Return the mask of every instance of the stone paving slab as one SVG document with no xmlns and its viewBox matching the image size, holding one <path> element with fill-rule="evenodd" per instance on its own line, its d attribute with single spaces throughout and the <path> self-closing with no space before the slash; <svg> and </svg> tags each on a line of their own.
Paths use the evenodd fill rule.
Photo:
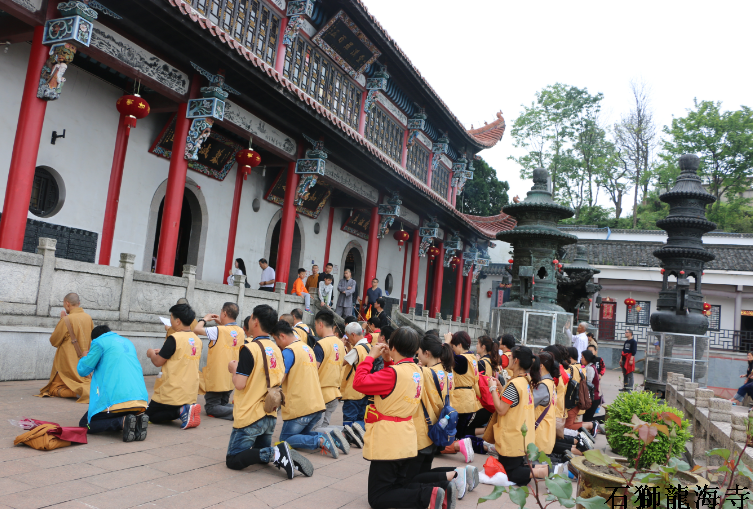
<svg viewBox="0 0 753 509">
<path fill-rule="evenodd" d="M 315 466 L 314 477 L 308 478 L 299 475 L 288 481 L 282 471 L 267 465 L 256 465 L 239 472 L 228 469 L 224 463 L 232 422 L 203 416 L 199 428 L 181 431 L 178 421 L 165 425 L 150 425 L 147 440 L 143 442 L 123 443 L 120 434 L 89 435 L 89 444 L 73 446 L 52 451 L 37 451 L 25 446 L 13 447 L 13 439 L 22 432 L 8 423 L 9 418 L 31 417 L 76 426 L 88 407 L 71 400 L 33 397 L 45 381 L 0 382 L 0 508 L 25 509 L 47 508 L 72 509 L 124 509 L 134 507 L 176 509 L 224 508 L 233 509 L 277 508 L 286 509 L 365 509 L 369 508 L 366 496 L 369 462 L 363 459 L 359 449 L 352 448 L 350 454 L 334 459 L 317 451 L 303 451 Z M 459 509 L 476 507 L 478 498 L 491 492 L 492 486 L 481 485 L 457 503 Z M 617 393 L 620 374 L 609 371 L 601 384 L 609 402 Z M 434 467 L 463 465 L 462 455 L 437 456 Z M 483 509 L 516 508 L 505 495 L 500 500 L 482 505 Z M 473 464 L 481 470 L 487 456 L 477 454 Z M 333 417 L 333 423 L 341 423 L 342 415 L 338 410 Z M 150 394 L 155 377 L 145 377 Z M 606 447 L 605 437 L 597 437 L 597 447 Z M 282 423 L 279 419 L 274 438 L 278 438 Z"/>
</svg>

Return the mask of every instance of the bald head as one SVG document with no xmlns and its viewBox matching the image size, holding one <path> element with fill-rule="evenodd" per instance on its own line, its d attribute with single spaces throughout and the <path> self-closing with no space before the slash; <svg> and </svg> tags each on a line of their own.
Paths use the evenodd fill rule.
<svg viewBox="0 0 753 509">
<path fill-rule="evenodd" d="M 186 304 L 187 305 L 189 304 L 188 300 L 185 298 L 179 298 L 176 303 L 176 305 Z"/>
<path fill-rule="evenodd" d="M 78 306 L 80 305 L 80 301 L 79 296 L 75 293 L 70 293 L 65 296 L 63 300 L 72 306 Z"/>
</svg>

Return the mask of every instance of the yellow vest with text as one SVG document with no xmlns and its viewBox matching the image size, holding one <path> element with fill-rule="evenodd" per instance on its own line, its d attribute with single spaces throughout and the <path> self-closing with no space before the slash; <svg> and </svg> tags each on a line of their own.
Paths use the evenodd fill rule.
<svg viewBox="0 0 753 509">
<path fill-rule="evenodd" d="M 345 347 L 343 341 L 335 336 L 329 336 L 319 340 L 318 344 L 322 349 L 324 353 L 324 357 L 318 369 L 319 381 L 324 402 L 328 403 L 340 397 L 342 392 L 340 390 L 343 366 L 342 362 L 345 354 Z"/>
<path fill-rule="evenodd" d="M 224 392 L 233 390 L 232 374 L 228 370 L 228 364 L 232 361 L 238 361 L 239 353 L 245 342 L 245 335 L 242 328 L 236 325 L 217 326 L 217 339 L 214 344 L 209 346 L 206 365 L 203 370 L 204 390 L 210 392 Z"/>
<path fill-rule="evenodd" d="M 436 424 L 439 416 L 444 405 L 444 397 L 449 394 L 449 389 L 446 374 L 441 364 L 429 368 L 422 368 L 423 387 L 422 391 L 421 400 L 426 409 L 430 419 L 431 425 Z M 418 450 L 424 449 L 433 443 L 428 436 L 428 424 L 422 408 L 420 404 L 417 411 L 414 415 L 414 424 L 416 428 L 417 438 L 417 446 Z M 432 375 L 432 371 L 436 373 L 439 382 L 441 393 L 437 390 L 436 384 Z"/>
<path fill-rule="evenodd" d="M 175 352 L 161 368 L 161 372 L 155 382 L 152 400 L 161 404 L 177 406 L 196 403 L 199 386 L 199 363 L 201 358 L 202 342 L 194 332 L 176 332 L 171 335 L 175 339 L 176 347 Z"/>
<path fill-rule="evenodd" d="M 462 355 L 468 360 L 468 368 L 465 374 L 459 374 L 453 371 L 454 387 L 450 395 L 450 405 L 460 414 L 466 414 L 475 412 L 482 407 L 476 398 L 479 393 L 478 376 L 478 361 L 473 354 L 466 353 Z"/>
<path fill-rule="evenodd" d="M 564 379 L 560 373 L 560 377 L 558 383 L 555 388 L 556 394 L 556 411 L 555 416 L 559 418 L 565 418 L 567 412 L 565 408 L 565 394 L 568 386 L 564 383 Z"/>
<path fill-rule="evenodd" d="M 395 460 L 411 458 L 417 456 L 417 434 L 413 419 L 398 422 L 383 420 L 371 423 L 366 423 L 363 451 L 363 458 L 369 460 Z M 413 416 L 420 407 L 423 380 L 421 368 L 412 362 L 408 361 L 384 368 L 396 371 L 396 382 L 392 392 L 387 396 L 375 395 L 373 407 L 380 413 L 390 417 L 409 418 Z M 367 407 L 367 417 L 372 406 Z"/>
<path fill-rule="evenodd" d="M 559 396 L 555 390 L 554 382 L 550 379 L 545 379 L 541 381 L 541 385 L 545 385 L 549 393 L 549 409 L 546 415 L 542 420 L 536 430 L 535 437 L 535 443 L 539 450 L 551 455 L 556 439 L 556 422 L 555 409 L 559 404 Z M 546 407 L 535 406 L 535 419 L 538 419 Z"/>
<path fill-rule="evenodd" d="M 341 398 L 343 401 L 350 400 L 362 400 L 366 395 L 353 389 L 353 380 L 358 363 L 359 364 L 363 361 L 368 354 L 368 345 L 361 344 L 354 347 L 358 355 L 358 361 L 352 365 L 345 364 L 342 369 L 342 375 L 340 385 Z"/>
<path fill-rule="evenodd" d="M 491 361 L 488 356 L 483 356 L 479 361 L 479 371 L 480 373 L 483 366 L 485 375 L 489 377 L 493 376 L 494 372 L 492 366 Z"/>
<path fill-rule="evenodd" d="M 294 364 L 285 377 L 282 387 L 285 397 L 285 404 L 282 408 L 282 417 L 284 421 L 290 420 L 324 410 L 325 404 L 319 382 L 317 366 L 313 349 L 299 340 L 287 345 L 286 350 L 291 350 L 295 356 Z"/>
<path fill-rule="evenodd" d="M 264 402 L 267 392 L 267 383 L 263 362 L 267 363 L 271 387 L 280 386 L 284 373 L 284 364 L 282 354 L 275 342 L 269 339 L 257 339 L 242 346 L 250 351 L 254 361 L 254 366 L 243 390 L 235 390 L 233 408 L 234 428 L 244 428 L 256 422 L 265 416 L 271 416 L 276 418 L 276 411 L 265 413 L 264 408 Z M 264 353 L 262 354 L 259 344 L 263 347 Z"/>
<path fill-rule="evenodd" d="M 536 436 L 533 397 L 529 382 L 527 377 L 520 376 L 511 380 L 506 387 L 513 384 L 517 391 L 519 403 L 515 407 L 511 407 L 505 415 L 497 417 L 493 430 L 496 450 L 500 456 L 509 457 L 519 457 L 525 455 L 528 444 L 535 443 Z M 527 433 L 524 440 L 520 430 L 525 422 L 527 429 Z M 503 389 L 500 394 L 504 393 Z"/>
</svg>

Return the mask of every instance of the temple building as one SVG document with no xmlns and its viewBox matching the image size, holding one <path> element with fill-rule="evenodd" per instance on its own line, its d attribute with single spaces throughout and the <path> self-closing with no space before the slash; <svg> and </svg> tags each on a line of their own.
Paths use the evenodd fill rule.
<svg viewBox="0 0 753 509">
<path fill-rule="evenodd" d="M 335 284 L 350 268 L 362 297 L 373 278 L 405 312 L 439 314 L 454 321 L 488 320 L 479 314 L 479 272 L 490 263 L 489 250 L 497 232 L 515 227 L 515 220 L 503 214 L 489 218 L 466 216 L 455 207 L 478 153 L 497 144 L 506 130 L 503 116 L 490 108 L 491 122 L 468 130 L 360 0 L 98 0 L 62 2 L 55 0 L 0 0 L 0 39 L 3 43 L 0 103 L 4 112 L 0 130 L 0 196 L 4 196 L 0 226 L 0 248 L 35 253 L 41 237 L 57 239 L 56 257 L 118 268 L 120 253 L 132 253 L 134 270 L 181 277 L 185 266 L 194 266 L 197 282 L 225 284 L 236 257 L 246 261 L 248 283 L 256 290 L 261 272 L 256 261 L 265 257 L 276 271 L 276 281 L 290 289 L 300 267 L 334 265 Z"/>
</svg>

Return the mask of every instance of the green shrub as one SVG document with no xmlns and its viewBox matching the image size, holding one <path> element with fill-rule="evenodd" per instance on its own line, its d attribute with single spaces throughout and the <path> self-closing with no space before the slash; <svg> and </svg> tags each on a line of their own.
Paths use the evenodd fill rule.
<svg viewBox="0 0 753 509">
<path fill-rule="evenodd" d="M 667 436 L 660 432 L 641 457 L 639 467 L 645 468 L 654 463 L 662 465 L 667 463 L 668 455 L 671 450 L 671 456 L 678 457 L 685 452 L 685 444 L 691 437 L 688 428 L 690 423 L 683 418 L 682 412 L 664 403 L 652 393 L 648 392 L 637 391 L 621 393 L 608 408 L 608 418 L 605 425 L 608 443 L 614 452 L 627 458 L 632 466 L 643 445 L 641 441 L 624 435 L 632 431 L 629 427 L 625 426 L 619 423 L 630 423 L 634 414 L 646 422 L 664 424 L 656 414 L 663 412 L 672 412 L 683 420 L 681 430 L 674 424 L 670 425 L 670 429 L 675 429 L 674 437 Z"/>
</svg>

